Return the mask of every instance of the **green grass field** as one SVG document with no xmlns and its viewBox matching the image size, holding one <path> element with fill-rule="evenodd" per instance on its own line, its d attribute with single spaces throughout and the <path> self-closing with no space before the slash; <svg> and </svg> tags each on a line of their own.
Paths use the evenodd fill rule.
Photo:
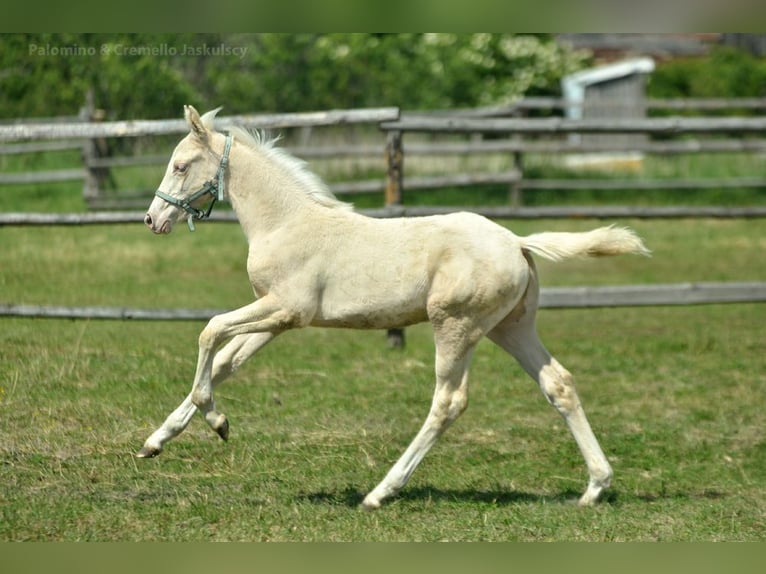
<svg viewBox="0 0 766 574">
<path fill-rule="evenodd" d="M 586 485 L 585 466 L 563 422 L 517 365 L 489 342 L 481 343 L 473 361 L 470 408 L 432 450 L 401 495 L 373 514 L 358 510 L 363 494 L 379 481 L 419 428 L 431 403 L 433 349 L 428 326 L 410 327 L 404 351 L 386 349 L 384 333 L 313 329 L 283 334 L 217 392 L 219 408 L 231 419 L 231 440 L 222 443 L 199 417 L 155 460 L 133 458 L 143 441 L 189 391 L 196 359 L 196 342 L 202 323 L 0 319 L 0 540 L 308 540 L 317 541 L 556 540 L 762 540 L 766 531 L 766 357 L 763 334 L 766 307 L 762 304 L 540 311 L 539 330 L 547 346 L 575 375 L 584 407 L 616 473 L 612 488 L 599 506 L 582 510 L 571 503 Z M 237 225 L 200 224 L 194 235 L 181 226 L 169 237 L 155 238 L 139 225 L 74 228 L 0 228 L 0 300 L 17 303 L 167 307 L 233 308 L 249 301 L 250 291 L 244 268 L 245 242 Z M 655 256 L 540 264 L 543 286 L 692 281 L 765 280 L 766 220 L 626 221 L 644 237 Z M 592 228 L 598 221 L 542 221 L 510 223 L 515 232 Z"/>
</svg>

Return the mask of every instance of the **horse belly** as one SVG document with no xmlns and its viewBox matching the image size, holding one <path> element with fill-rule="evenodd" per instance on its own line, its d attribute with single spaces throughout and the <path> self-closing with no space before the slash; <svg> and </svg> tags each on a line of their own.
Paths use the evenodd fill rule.
<svg viewBox="0 0 766 574">
<path fill-rule="evenodd" d="M 370 329 L 383 329 L 404 326 L 427 321 L 425 281 L 408 279 L 388 276 L 377 280 L 345 283 L 341 285 L 327 286 L 323 291 L 320 304 L 312 324 L 319 326 Z"/>
<path fill-rule="evenodd" d="M 320 327 L 366 329 L 385 329 L 408 326 L 426 321 L 428 318 L 424 308 L 407 310 L 369 309 L 349 310 L 345 312 L 331 315 L 317 315 L 311 324 Z"/>
</svg>

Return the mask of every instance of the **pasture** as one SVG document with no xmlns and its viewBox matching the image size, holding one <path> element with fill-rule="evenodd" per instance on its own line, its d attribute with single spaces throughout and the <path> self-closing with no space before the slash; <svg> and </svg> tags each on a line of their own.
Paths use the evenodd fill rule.
<svg viewBox="0 0 766 574">
<path fill-rule="evenodd" d="M 0 319 L 0 539 L 7 540 L 479 541 L 762 540 L 766 529 L 766 358 L 763 335 L 766 307 L 762 304 L 540 311 L 538 325 L 543 342 L 574 375 L 587 414 L 616 474 L 612 487 L 596 508 L 578 508 L 572 503 L 585 487 L 586 471 L 570 434 L 534 384 L 508 356 L 487 341 L 480 344 L 472 364 L 469 409 L 434 447 L 400 495 L 372 514 L 357 508 L 365 493 L 377 483 L 418 430 L 429 407 L 433 386 L 433 345 L 427 325 L 407 329 L 407 347 L 401 351 L 386 349 L 384 333 L 315 329 L 287 333 L 257 355 L 216 392 L 218 403 L 231 422 L 230 441 L 223 443 L 199 417 L 157 459 L 139 460 L 133 456 L 145 439 L 189 390 L 195 366 L 199 322 L 139 322 Z M 36 304 L 235 308 L 252 298 L 243 263 L 247 248 L 238 225 L 201 223 L 192 235 L 181 225 L 170 237 L 154 237 L 140 225 L 72 228 L 0 228 L 0 287 L 3 301 Z M 550 263 L 538 260 L 542 285 L 603 285 L 651 282 L 765 280 L 766 220 L 619 221 L 641 234 L 655 256 Z M 600 221 L 517 221 L 508 225 L 520 235 L 543 230 L 586 230 Z"/>
</svg>

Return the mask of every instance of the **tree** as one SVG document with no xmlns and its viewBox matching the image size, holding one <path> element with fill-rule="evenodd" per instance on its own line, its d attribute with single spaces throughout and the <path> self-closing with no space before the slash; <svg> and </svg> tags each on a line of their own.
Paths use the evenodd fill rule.
<svg viewBox="0 0 766 574">
<path fill-rule="evenodd" d="M 559 81 L 563 75 L 581 68 L 587 60 L 588 54 L 557 45 L 552 38 L 533 35 L 489 34 L 400 34 L 340 33 L 336 34 L 265 34 L 227 38 L 234 42 L 250 42 L 247 57 L 238 62 L 229 61 L 210 68 L 208 85 L 215 86 L 220 100 L 240 111 L 293 111 L 394 105 L 407 109 L 426 109 L 475 106 L 505 103 L 528 93 L 559 93 Z"/>
<path fill-rule="evenodd" d="M 176 115 L 183 104 L 195 98 L 195 90 L 185 79 L 171 59 L 162 55 L 163 47 L 177 43 L 180 37 L 175 35 L 130 34 L 16 34 L 0 36 L 0 117 L 21 117 L 75 115 L 84 104 L 86 93 L 93 90 L 96 107 L 106 109 L 108 116 L 116 118 L 167 117 L 171 114 Z"/>
<path fill-rule="evenodd" d="M 94 92 L 95 104 L 113 118 L 136 118 L 175 117 L 184 103 L 193 103 L 205 110 L 223 104 L 227 113 L 304 111 L 317 109 L 398 106 L 404 109 L 428 109 L 500 104 L 530 93 L 558 93 L 560 77 L 583 66 L 586 55 L 556 44 L 551 37 L 536 35 L 488 34 L 351 34 L 20 34 L 0 36 L 0 117 L 76 115 L 89 89 Z"/>
</svg>

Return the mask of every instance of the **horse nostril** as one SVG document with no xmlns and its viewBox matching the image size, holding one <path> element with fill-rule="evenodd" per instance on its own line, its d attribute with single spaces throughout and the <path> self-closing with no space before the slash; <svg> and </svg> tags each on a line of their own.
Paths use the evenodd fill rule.
<svg viewBox="0 0 766 574">
<path fill-rule="evenodd" d="M 151 227 L 153 222 L 151 215 L 147 213 L 144 219 L 144 223 L 148 226 Z"/>
</svg>

